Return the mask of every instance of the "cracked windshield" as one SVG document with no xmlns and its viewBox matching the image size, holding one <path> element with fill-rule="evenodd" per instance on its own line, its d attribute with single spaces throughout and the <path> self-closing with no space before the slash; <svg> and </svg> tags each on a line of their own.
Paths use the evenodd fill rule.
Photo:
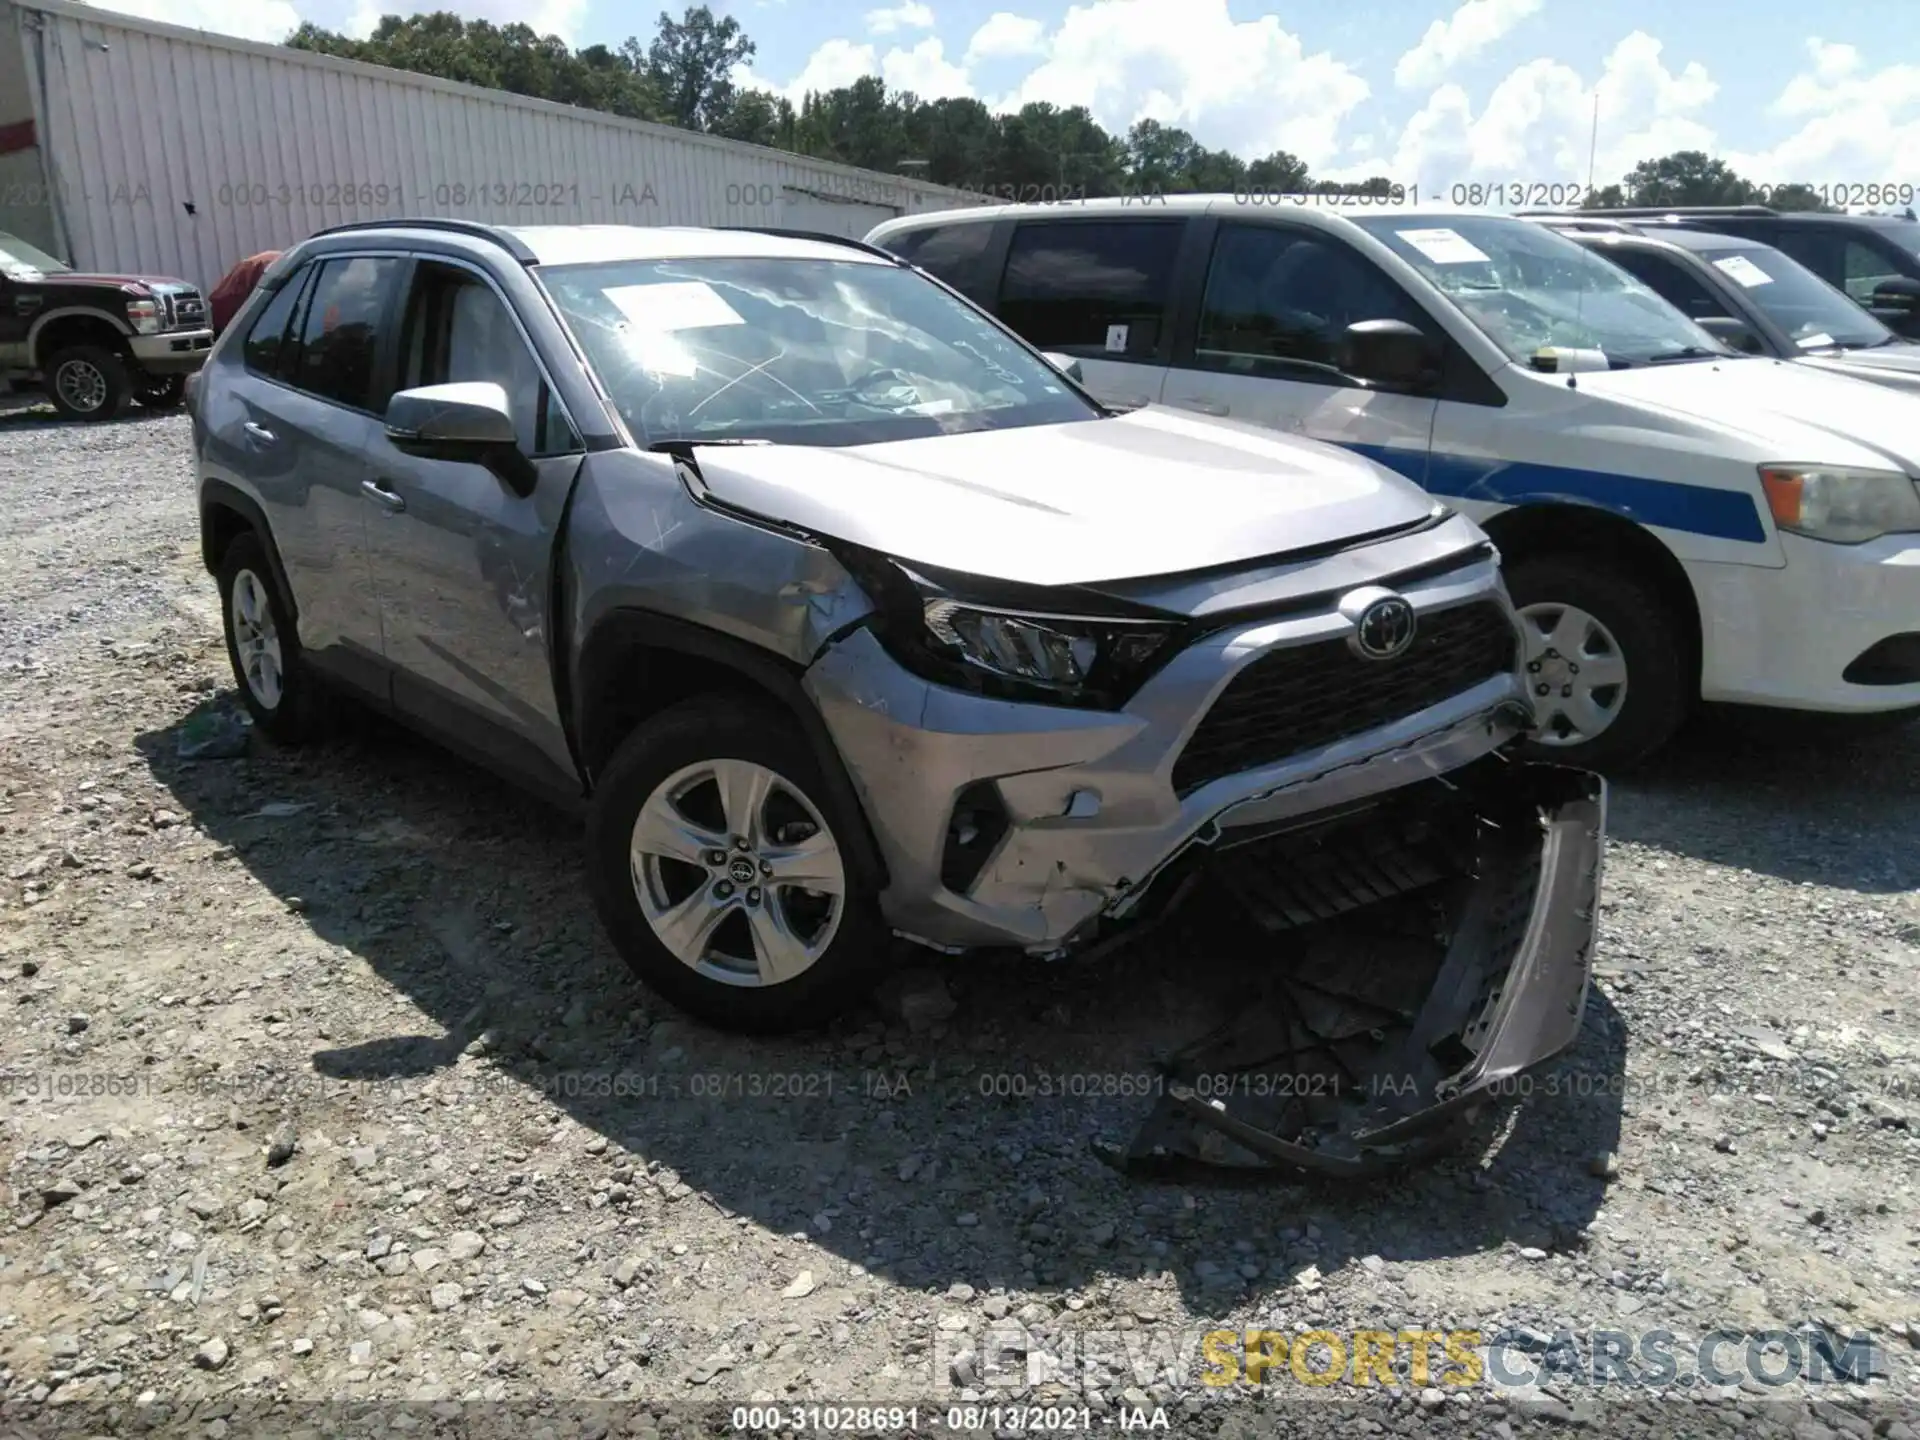
<svg viewBox="0 0 1920 1440">
<path fill-rule="evenodd" d="M 1386 216 L 1356 216 L 1354 222 L 1419 270 L 1516 362 L 1530 364 L 1543 350 L 1599 352 L 1611 368 L 1724 356 L 1736 353 L 1675 310 L 1643 283 L 1570 241 L 1521 219 L 1464 215 L 1441 224 Z"/>
<path fill-rule="evenodd" d="M 799 259 L 717 258 L 574 266 L 544 274 L 549 289 L 638 443 L 755 441 L 838 446 L 1092 418 L 1097 412 L 1043 360 L 1020 347 L 980 315 L 910 271 L 872 263 Z"/>
</svg>

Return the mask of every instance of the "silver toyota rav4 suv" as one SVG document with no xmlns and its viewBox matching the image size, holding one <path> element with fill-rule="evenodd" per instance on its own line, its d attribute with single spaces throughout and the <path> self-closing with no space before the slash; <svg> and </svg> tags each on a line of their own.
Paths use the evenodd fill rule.
<svg viewBox="0 0 1920 1440">
<path fill-rule="evenodd" d="M 700 1018 L 765 1031 L 822 1021 L 870 985 L 901 937 L 939 950 L 1064 955 L 1205 895 L 1245 916 L 1276 970 L 1322 952 L 1312 938 L 1357 910 L 1397 915 L 1316 968 L 1314 985 L 1348 996 L 1347 1021 L 1314 1021 L 1323 1048 L 1387 1031 L 1407 1037 L 1418 1099 L 1369 1097 L 1380 1135 L 1464 1106 L 1572 1040 L 1586 993 L 1605 792 L 1595 776 L 1525 762 L 1512 752 L 1529 721 L 1515 622 L 1486 536 L 1383 467 L 1330 446 L 1153 407 L 1121 414 L 1088 397 L 1068 361 L 1041 354 L 932 277 L 862 243 L 764 231 L 391 221 L 326 230 L 282 255 L 218 345 L 191 400 L 206 566 L 218 577 L 234 671 L 256 726 L 288 742 L 315 734 L 324 689 L 356 693 L 503 773 L 586 810 L 589 882 L 611 939 L 643 980 Z M 1423 938 L 1420 959 L 1374 957 L 1382 926 Z M 1354 345 L 1402 343 L 1362 328 Z"/>
</svg>

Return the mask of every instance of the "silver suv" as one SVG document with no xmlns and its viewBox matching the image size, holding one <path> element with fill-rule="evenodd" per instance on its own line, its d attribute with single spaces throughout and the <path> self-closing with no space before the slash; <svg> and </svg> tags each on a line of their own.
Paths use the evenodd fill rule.
<svg viewBox="0 0 1920 1440">
<path fill-rule="evenodd" d="M 894 935 L 948 952 L 994 946 L 1054 957 L 1162 910 L 1211 876 L 1283 930 L 1445 883 L 1513 888 L 1535 931 L 1467 946 L 1475 975 L 1440 1030 L 1498 1071 L 1540 1059 L 1572 1038 L 1585 988 L 1601 813 L 1597 779 L 1511 761 L 1504 747 L 1528 723 L 1515 620 L 1484 534 L 1384 467 L 1331 446 L 1154 407 L 1121 414 L 1090 399 L 1072 374 L 922 271 L 868 246 L 776 232 L 594 226 L 506 229 L 448 221 L 398 221 L 324 231 L 281 257 L 216 348 L 192 403 L 206 565 L 219 579 L 234 670 L 254 722 L 278 739 L 314 734 L 323 684 L 366 697 L 499 771 L 587 811 L 589 877 L 606 930 L 640 977 L 692 1013 L 727 1027 L 768 1030 L 819 1022 L 872 982 Z M 1512 866 L 1473 858 L 1489 822 L 1528 838 Z M 1415 1017 L 1428 985 L 1412 982 L 1402 1008 Z"/>
</svg>

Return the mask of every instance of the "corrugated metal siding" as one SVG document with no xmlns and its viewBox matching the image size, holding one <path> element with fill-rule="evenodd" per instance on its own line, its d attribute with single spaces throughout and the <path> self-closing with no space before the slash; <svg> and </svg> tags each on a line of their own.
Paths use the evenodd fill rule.
<svg viewBox="0 0 1920 1440">
<path fill-rule="evenodd" d="M 832 230 L 855 237 L 889 216 L 970 203 L 962 192 L 520 97 L 56 4 L 19 8 L 30 64 L 38 23 L 48 97 L 45 145 L 61 186 L 72 259 L 83 267 L 174 275 L 209 285 L 237 260 L 260 250 L 282 248 L 327 225 L 394 215 L 447 215 L 503 223 L 756 224 Z"/>
</svg>

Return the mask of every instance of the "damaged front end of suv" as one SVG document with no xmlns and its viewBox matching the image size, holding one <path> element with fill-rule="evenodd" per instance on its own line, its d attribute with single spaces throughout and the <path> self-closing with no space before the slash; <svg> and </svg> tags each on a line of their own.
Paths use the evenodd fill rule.
<svg viewBox="0 0 1920 1440">
<path fill-rule="evenodd" d="M 1513 1078 L 1561 1053 L 1578 1035 L 1590 976 L 1605 820 L 1605 784 L 1597 775 L 1520 758 L 1531 718 L 1520 673 L 1518 631 L 1491 546 L 1464 520 L 1438 512 L 1425 527 L 1260 569 L 1079 589 L 1070 613 L 1003 584 L 986 587 L 839 546 L 835 551 L 878 604 L 875 618 L 828 649 L 807 680 L 868 804 L 891 875 L 886 912 L 900 934 L 951 951 L 1012 944 L 1039 957 L 1086 956 L 1157 931 L 1170 958 L 1227 959 L 1248 977 L 1215 1026 L 1165 1056 L 1158 1100 L 1131 1143 L 1095 1147 L 1128 1173 L 1157 1174 L 1194 1164 L 1366 1177 L 1451 1144 L 1482 1105 L 1514 1091 Z M 1043 695 L 1005 673 L 1044 646 L 1082 645 L 1085 693 Z"/>
<path fill-rule="evenodd" d="M 1221 841 L 1191 873 L 1172 927 L 1176 945 L 1244 959 L 1250 974 L 1221 1023 L 1165 1058 L 1156 1104 L 1128 1144 L 1098 1143 L 1100 1157 L 1132 1174 L 1176 1173 L 1193 1164 L 1362 1178 L 1415 1161 L 1453 1143 L 1485 1105 L 1525 1091 L 1517 1078 L 1565 1050 L 1579 1033 L 1591 971 L 1605 823 L 1605 783 L 1592 772 L 1529 763 L 1499 750 L 1465 767 L 1344 811 Z"/>
</svg>

